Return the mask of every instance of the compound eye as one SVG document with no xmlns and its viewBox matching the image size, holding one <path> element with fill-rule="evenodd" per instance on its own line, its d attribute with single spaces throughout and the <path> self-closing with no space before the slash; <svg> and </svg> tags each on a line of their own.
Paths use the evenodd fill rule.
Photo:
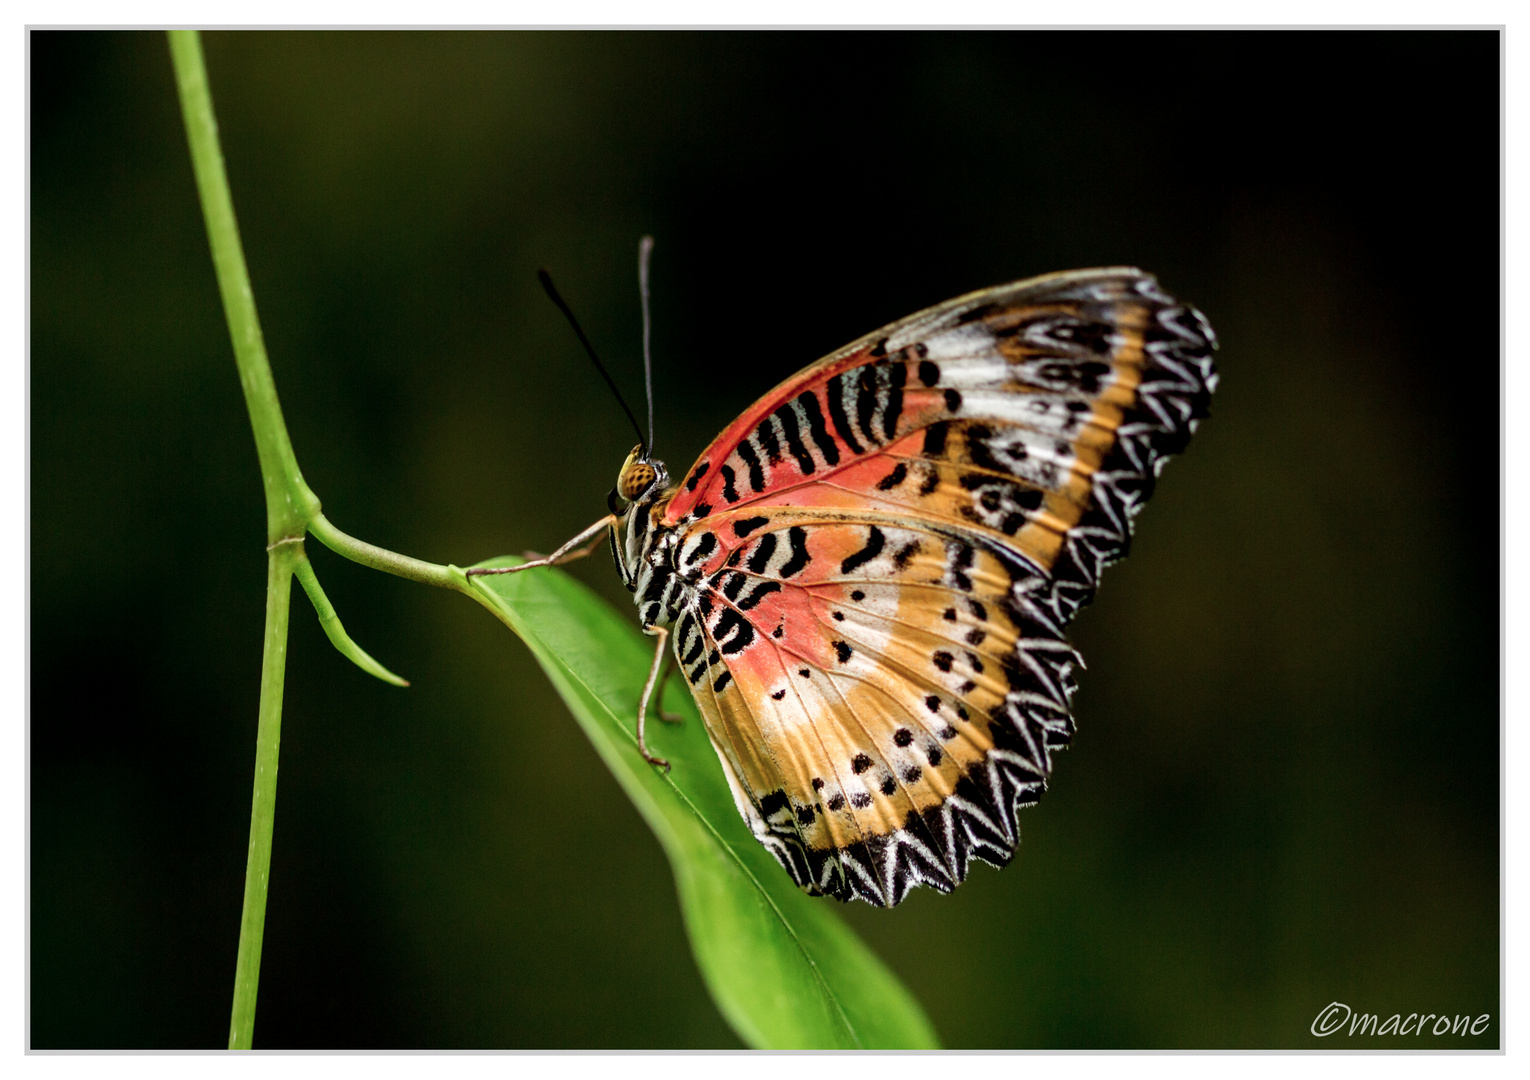
<svg viewBox="0 0 1530 1080">
<path fill-rule="evenodd" d="M 619 516 L 624 512 L 622 508 L 618 506 L 619 493 L 615 487 L 608 492 L 606 501 L 609 512 L 613 515 Z"/>
<path fill-rule="evenodd" d="M 628 458 L 620 471 L 616 487 L 616 491 L 621 497 L 630 501 L 635 501 L 649 489 L 657 478 L 657 471 L 651 463 L 639 459 L 637 449 Z"/>
</svg>

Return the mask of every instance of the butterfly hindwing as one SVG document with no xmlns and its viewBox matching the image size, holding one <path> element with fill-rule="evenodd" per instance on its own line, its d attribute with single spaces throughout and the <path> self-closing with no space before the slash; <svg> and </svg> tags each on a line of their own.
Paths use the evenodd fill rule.
<svg viewBox="0 0 1530 1080">
<path fill-rule="evenodd" d="M 1016 810 L 1037 800 L 1051 768 L 1051 752 L 1067 743 L 1073 729 L 1068 704 L 1076 655 L 1026 604 L 1038 580 L 1034 571 L 958 531 L 895 516 L 838 510 L 772 507 L 715 515 L 682 534 L 681 571 L 695 576 L 694 600 L 677 621 L 675 647 L 746 821 L 801 885 L 847 899 L 853 894 L 879 905 L 896 904 L 915 883 L 948 891 L 964 879 L 971 857 L 1005 865 L 1018 841 Z"/>
</svg>

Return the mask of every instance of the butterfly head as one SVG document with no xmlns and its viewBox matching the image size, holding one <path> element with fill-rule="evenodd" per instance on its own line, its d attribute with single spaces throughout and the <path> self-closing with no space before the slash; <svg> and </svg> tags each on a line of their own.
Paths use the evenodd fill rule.
<svg viewBox="0 0 1530 1080">
<path fill-rule="evenodd" d="M 668 502 L 674 493 L 664 464 L 648 455 L 643 445 L 639 444 L 629 453 L 607 498 L 608 508 L 613 516 L 610 533 L 613 553 L 627 589 L 635 591 L 647 581 L 654 568 L 670 560 L 676 534 L 674 529 L 663 525 L 661 519 Z"/>
<path fill-rule="evenodd" d="M 625 513 L 617 508 L 616 501 L 618 497 L 630 505 L 642 502 L 651 503 L 657 500 L 666 490 L 668 483 L 668 473 L 663 463 L 649 457 L 644 447 L 640 444 L 629 453 L 620 471 L 609 501 L 613 513 Z"/>
</svg>

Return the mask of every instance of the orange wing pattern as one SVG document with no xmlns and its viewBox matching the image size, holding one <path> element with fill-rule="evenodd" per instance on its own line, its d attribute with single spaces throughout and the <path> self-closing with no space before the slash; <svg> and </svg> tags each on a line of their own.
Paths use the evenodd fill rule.
<svg viewBox="0 0 1530 1080">
<path fill-rule="evenodd" d="M 1167 457 L 1183 448 L 1215 389 L 1212 330 L 1195 309 L 1177 303 L 1140 271 L 1115 269 L 1055 275 L 971 294 L 889 326 L 815 364 L 764 397 L 703 453 L 663 512 L 661 526 L 678 534 L 675 647 L 745 819 L 801 886 L 813 891 L 890 906 L 921 882 L 947 892 L 963 879 L 972 856 L 1004 866 L 1019 840 L 1015 811 L 1036 801 L 1050 776 L 1052 751 L 1068 744 L 1074 727 L 1069 705 L 1077 656 L 1062 634 L 1066 621 L 1094 595 L 1101 570 L 1128 550 L 1132 524 Z"/>
<path fill-rule="evenodd" d="M 1015 597 L 1037 582 L 1033 572 L 951 530 L 883 515 L 775 507 L 745 519 L 739 510 L 724 516 L 719 536 L 747 527 L 699 563 L 698 604 L 679 619 L 675 645 L 745 819 L 802 885 L 846 899 L 855 894 L 880 905 L 896 904 L 917 881 L 948 891 L 963 879 L 972 855 L 1003 864 L 1018 838 L 1014 811 L 1040 797 L 1054 747 L 1065 745 L 1073 729 L 1066 705 L 1077 655 Z M 682 562 L 702 546 L 703 530 L 693 530 L 682 549 Z"/>
</svg>

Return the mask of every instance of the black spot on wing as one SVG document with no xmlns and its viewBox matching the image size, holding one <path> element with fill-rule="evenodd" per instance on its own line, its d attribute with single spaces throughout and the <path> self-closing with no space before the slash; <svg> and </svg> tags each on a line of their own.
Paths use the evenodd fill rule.
<svg viewBox="0 0 1530 1080">
<path fill-rule="evenodd" d="M 720 474 L 724 482 L 723 493 L 726 502 L 733 503 L 739 501 L 740 497 L 735 488 L 735 473 L 729 465 L 725 464 L 720 469 Z"/>
<path fill-rule="evenodd" d="M 695 492 L 701 478 L 705 476 L 709 468 L 709 462 L 704 460 L 695 467 L 686 483 L 686 488 L 688 492 Z"/>
<path fill-rule="evenodd" d="M 768 595 L 780 591 L 782 587 L 780 583 L 775 581 L 763 581 L 736 603 L 740 610 L 751 610 L 756 606 Z"/>
<path fill-rule="evenodd" d="M 789 450 L 796 461 L 803 476 L 813 474 L 816 470 L 816 464 L 803 443 L 798 420 L 791 403 L 787 403 L 776 410 L 773 415 L 780 424 Z"/>
<path fill-rule="evenodd" d="M 713 632 L 723 655 L 733 655 L 748 647 L 755 640 L 755 631 L 749 621 L 733 609 L 727 609 L 719 616 Z"/>
<path fill-rule="evenodd" d="M 780 569 L 780 578 L 789 578 L 805 569 L 810 561 L 806 545 L 806 530 L 799 526 L 793 526 L 788 531 L 788 542 L 791 553 L 790 558 Z"/>
<path fill-rule="evenodd" d="M 847 575 L 878 556 L 882 551 L 885 544 L 885 537 L 881 529 L 876 526 L 869 526 L 868 537 L 866 547 L 844 559 L 841 565 L 841 573 Z"/>
<path fill-rule="evenodd" d="M 918 376 L 922 384 L 926 387 L 934 387 L 940 379 L 940 369 L 936 363 L 923 359 L 918 366 Z"/>
<path fill-rule="evenodd" d="M 730 601 L 735 601 L 749 579 L 747 576 L 739 572 L 735 571 L 728 575 L 728 579 L 722 586 L 723 595 Z"/>
<path fill-rule="evenodd" d="M 840 374 L 830 379 L 826 388 L 830 418 L 838 435 L 842 438 L 853 455 L 857 455 L 863 453 L 863 448 L 857 439 L 844 408 L 844 375 Z"/>
<path fill-rule="evenodd" d="M 906 463 L 899 462 L 891 472 L 876 484 L 877 490 L 888 491 L 902 484 L 906 478 L 908 472 Z"/>
<path fill-rule="evenodd" d="M 925 430 L 922 453 L 925 458 L 938 459 L 944 456 L 950 425 L 945 421 L 940 421 L 929 426 Z"/>
<path fill-rule="evenodd" d="M 767 533 L 758 540 L 750 554 L 747 563 L 748 568 L 754 573 L 763 573 L 775 551 L 777 544 L 777 539 L 775 533 Z M 767 520 L 761 517 L 760 522 Z"/>
<path fill-rule="evenodd" d="M 685 560 L 687 564 L 697 563 L 705 560 L 717 548 L 717 541 L 714 535 L 708 531 L 701 534 L 690 553 Z"/>
<path fill-rule="evenodd" d="M 747 537 L 750 533 L 767 524 L 769 519 L 763 516 L 755 516 L 750 518 L 734 521 L 733 528 L 736 536 L 740 538 Z"/>
<path fill-rule="evenodd" d="M 772 417 L 766 417 L 755 431 L 755 436 L 771 465 L 779 465 L 782 460 L 782 452 L 779 438 Z"/>
<path fill-rule="evenodd" d="M 903 389 L 907 376 L 907 367 L 902 364 L 894 364 L 889 370 L 889 386 L 881 420 L 885 440 L 891 441 L 895 435 L 897 423 L 901 415 L 903 404 Z"/>
<path fill-rule="evenodd" d="M 838 447 L 826 428 L 816 393 L 807 390 L 796 399 L 801 406 L 809 427 L 809 435 L 820 451 L 827 465 L 832 467 L 838 464 L 840 457 Z"/>
<path fill-rule="evenodd" d="M 757 454 L 749 440 L 745 439 L 738 444 L 737 452 L 741 460 L 745 463 L 748 473 L 749 484 L 753 492 L 758 493 L 764 489 L 765 483 L 763 469 Z"/>
<path fill-rule="evenodd" d="M 966 445 L 968 457 L 972 464 L 984 469 L 999 473 L 1005 473 L 1010 471 L 992 455 L 989 444 L 993 436 L 992 430 L 986 425 L 972 424 L 966 431 Z"/>
<path fill-rule="evenodd" d="M 974 549 L 969 545 L 959 543 L 954 545 L 949 573 L 954 586 L 960 590 L 969 593 L 973 591 L 973 586 L 970 576 L 966 573 L 972 567 L 974 558 Z"/>
<path fill-rule="evenodd" d="M 877 404 L 877 382 L 874 368 L 869 366 L 861 369 L 855 392 L 856 418 L 857 426 L 865 438 L 874 445 L 877 441 L 872 426 Z"/>
</svg>

